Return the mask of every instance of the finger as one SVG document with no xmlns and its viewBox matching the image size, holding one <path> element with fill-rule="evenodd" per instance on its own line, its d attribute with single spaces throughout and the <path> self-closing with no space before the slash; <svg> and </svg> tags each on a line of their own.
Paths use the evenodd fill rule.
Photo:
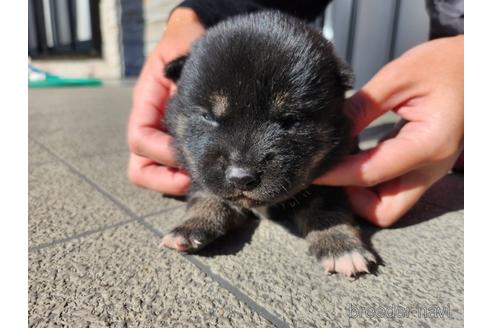
<svg viewBox="0 0 492 328">
<path fill-rule="evenodd" d="M 163 165 L 177 167 L 175 159 L 174 150 L 171 144 L 172 138 L 163 132 L 163 118 L 165 114 L 165 103 L 169 95 L 169 90 L 172 86 L 162 75 L 163 64 L 160 60 L 153 58 L 148 65 L 153 69 L 146 68 L 144 73 L 140 76 L 139 81 L 134 91 L 133 104 L 132 112 L 130 116 L 128 128 L 128 141 L 131 151 L 141 156 L 146 157 Z"/>
<path fill-rule="evenodd" d="M 160 120 L 162 117 L 165 107 L 166 102 L 169 96 L 169 90 L 173 84 L 172 82 L 164 77 L 164 63 L 157 55 L 153 55 L 147 62 L 133 91 L 132 106 L 133 122 L 140 126 L 147 126 L 160 127 Z"/>
<path fill-rule="evenodd" d="M 157 129 L 149 127 L 141 127 L 133 131 L 130 130 L 128 137 L 131 151 L 137 155 L 150 159 L 153 161 L 166 166 L 173 167 L 178 167 L 178 163 L 176 161 L 175 151 L 172 142 L 173 138 L 169 135 Z"/>
<path fill-rule="evenodd" d="M 375 188 L 347 187 L 347 194 L 352 207 L 357 214 L 374 224 L 381 227 L 387 227 L 393 224 L 413 207 L 434 181 L 426 175 L 416 171 L 385 183 Z"/>
<path fill-rule="evenodd" d="M 396 138 L 390 139 L 383 142 L 371 149 L 352 155 L 348 156 L 340 163 L 323 175 L 315 180 L 313 184 L 347 186 L 360 186 L 369 187 L 405 174 L 417 168 L 424 163 L 429 155 L 422 145 L 421 137 L 406 133 L 404 128 Z"/>
<path fill-rule="evenodd" d="M 344 111 L 350 118 L 353 123 L 352 135 L 357 135 L 374 120 L 388 111 L 395 109 L 398 105 L 403 103 L 411 97 L 415 91 L 411 86 L 410 80 L 401 75 L 402 68 L 406 65 L 405 61 L 401 59 L 397 59 L 384 67 L 368 82 L 355 94 L 346 101 Z"/>
<path fill-rule="evenodd" d="M 174 83 L 164 76 L 164 62 L 155 54 L 146 64 L 141 73 L 138 81 L 133 93 L 133 109 L 141 110 L 149 107 L 153 108 L 159 112 L 163 111 L 165 103 L 169 95 L 169 90 Z"/>
<path fill-rule="evenodd" d="M 153 190 L 162 193 L 172 195 L 183 195 L 186 193 L 191 181 L 189 176 L 182 171 L 164 166 L 159 165 L 145 158 L 132 154 L 131 153 L 128 172 L 129 178 L 132 182 L 138 186 Z"/>
</svg>

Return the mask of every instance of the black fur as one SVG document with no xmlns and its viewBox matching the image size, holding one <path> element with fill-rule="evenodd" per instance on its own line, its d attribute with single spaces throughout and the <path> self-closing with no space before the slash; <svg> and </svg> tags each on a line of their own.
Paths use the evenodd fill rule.
<svg viewBox="0 0 492 328">
<path fill-rule="evenodd" d="M 187 59 L 187 56 L 180 56 L 169 63 L 165 66 L 164 75 L 168 78 L 175 82 L 179 80 L 181 73 L 183 67 Z"/>
<path fill-rule="evenodd" d="M 166 128 L 175 138 L 178 160 L 191 174 L 193 183 L 190 193 L 189 220 L 184 225 L 188 230 L 210 228 L 210 223 L 195 218 L 203 216 L 223 217 L 226 212 L 240 213 L 244 207 L 271 206 L 271 212 L 293 217 L 304 236 L 311 240 L 311 252 L 321 259 L 326 256 L 339 256 L 358 249 L 368 259 L 356 229 L 351 224 L 352 216 L 341 188 L 308 187 L 313 179 L 325 171 L 350 151 L 350 122 L 342 112 L 345 94 L 350 87 L 352 79 L 349 68 L 334 54 L 333 46 L 316 31 L 297 19 L 275 12 L 269 11 L 236 17 L 216 25 L 195 43 L 186 61 L 182 57 L 168 65 L 166 72 L 169 78 L 177 80 L 177 94 L 170 100 L 166 113 Z M 256 174 L 260 180 L 259 185 L 250 190 L 240 190 L 226 178 L 226 171 L 232 166 L 245 168 Z M 196 198 L 221 210 L 195 208 Z M 213 235 L 213 239 L 228 232 L 225 226 Z M 178 227 L 173 236 L 191 235 Z M 201 247 L 212 240 L 199 240 Z M 194 242 L 190 242 L 188 250 L 192 250 Z"/>
</svg>

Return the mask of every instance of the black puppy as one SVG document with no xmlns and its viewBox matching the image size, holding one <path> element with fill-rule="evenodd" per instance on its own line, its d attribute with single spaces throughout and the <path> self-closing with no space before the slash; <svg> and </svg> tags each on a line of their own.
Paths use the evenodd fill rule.
<svg viewBox="0 0 492 328">
<path fill-rule="evenodd" d="M 166 128 L 174 137 L 179 162 L 191 175 L 193 182 L 189 192 L 186 221 L 164 237 L 161 245 L 181 251 L 196 251 L 244 222 L 248 216 L 249 208 L 267 206 L 270 214 L 292 219 L 309 242 L 311 253 L 317 257 L 326 271 L 343 273 L 348 276 L 367 271 L 367 264 L 375 259 L 362 243 L 343 189 L 339 188 L 310 186 L 311 181 L 324 172 L 351 149 L 349 134 L 351 124 L 342 111 L 345 92 L 350 88 L 351 78 L 349 70 L 334 54 L 332 44 L 303 22 L 277 12 L 270 11 L 236 17 L 220 23 L 208 31 L 205 36 L 195 43 L 188 58 L 182 57 L 166 66 L 166 75 L 177 82 L 177 93 L 170 99 L 166 113 Z"/>
</svg>

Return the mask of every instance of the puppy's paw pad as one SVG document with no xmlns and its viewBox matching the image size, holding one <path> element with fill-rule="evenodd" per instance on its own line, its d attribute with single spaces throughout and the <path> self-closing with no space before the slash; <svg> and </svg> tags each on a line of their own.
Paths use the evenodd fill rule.
<svg viewBox="0 0 492 328">
<path fill-rule="evenodd" d="M 167 248 L 174 249 L 178 251 L 183 252 L 189 250 L 191 246 L 188 240 L 184 237 L 178 234 L 172 233 L 171 233 L 164 236 L 159 246 L 159 247 L 163 248 Z"/>
<path fill-rule="evenodd" d="M 166 247 L 167 248 L 174 249 L 181 252 L 189 252 L 198 250 L 203 247 L 205 243 L 197 238 L 193 232 L 186 229 L 177 228 L 168 234 L 164 236 L 159 246 L 162 248 Z"/>
<path fill-rule="evenodd" d="M 373 261 L 372 254 L 367 252 L 367 256 L 362 255 L 359 251 L 350 251 L 352 252 L 347 252 L 339 256 L 323 256 L 320 260 L 320 265 L 324 268 L 326 272 L 335 273 L 339 273 L 349 277 L 355 276 L 362 273 L 369 273 L 368 264 Z"/>
</svg>

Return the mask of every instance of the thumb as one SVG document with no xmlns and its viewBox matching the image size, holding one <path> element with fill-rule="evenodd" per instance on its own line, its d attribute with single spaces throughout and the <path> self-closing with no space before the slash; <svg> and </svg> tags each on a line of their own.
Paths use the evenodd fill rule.
<svg viewBox="0 0 492 328">
<path fill-rule="evenodd" d="M 373 186 L 385 181 L 395 178 L 415 169 L 424 163 L 427 157 L 427 152 L 423 149 L 422 135 L 415 135 L 412 123 L 409 123 L 408 126 L 404 127 L 398 136 L 392 139 L 387 140 L 379 144 L 375 147 L 356 154 L 347 156 L 343 160 L 313 182 L 313 184 L 347 186 L 362 186 L 364 187 Z"/>
<path fill-rule="evenodd" d="M 396 108 L 407 100 L 410 96 L 410 82 L 404 76 L 400 76 L 400 73 L 402 64 L 400 58 L 383 67 L 381 70 L 356 93 L 346 101 L 344 111 L 353 123 L 352 135 L 356 136 L 375 119 L 387 112 Z"/>
</svg>

